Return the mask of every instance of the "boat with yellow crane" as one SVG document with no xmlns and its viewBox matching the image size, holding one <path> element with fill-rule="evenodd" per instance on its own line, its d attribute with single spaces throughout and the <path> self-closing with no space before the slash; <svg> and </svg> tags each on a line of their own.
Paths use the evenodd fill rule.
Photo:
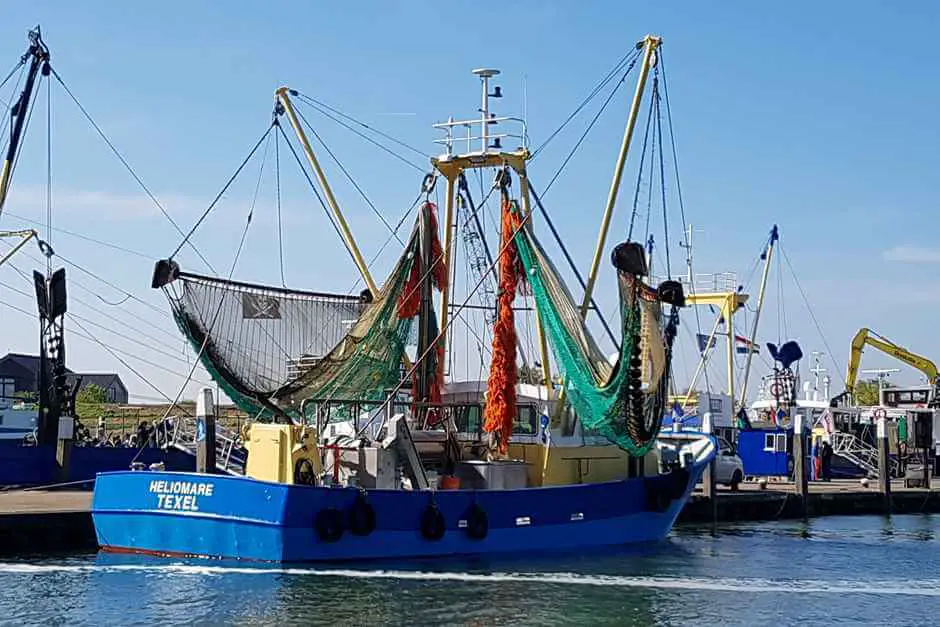
<svg viewBox="0 0 940 627">
<path fill-rule="evenodd" d="M 156 263 L 152 285 L 166 292 L 178 324 L 202 363 L 231 399 L 257 418 L 244 433 L 249 454 L 244 477 L 146 471 L 99 474 L 91 510 L 100 546 L 109 551 L 280 561 L 306 561 L 569 549 L 664 539 L 716 448 L 714 438 L 694 433 L 660 433 L 671 374 L 672 347 L 685 297 L 681 283 L 670 278 L 649 286 L 649 262 L 643 245 L 629 239 L 608 250 L 607 235 L 647 81 L 652 79 L 651 114 L 659 115 L 661 39 L 649 35 L 624 57 L 606 82 L 637 67 L 639 77 L 582 298 L 576 300 L 532 229 L 536 205 L 548 217 L 529 179 L 530 152 L 525 119 L 492 113 L 490 100 L 503 95 L 492 83 L 499 70 L 475 69 L 482 91 L 480 117 L 437 124 L 445 151 L 431 160 L 432 171 L 423 179 L 413 228 L 384 284 L 374 281 L 308 138 L 294 99 L 313 101 L 296 90 L 279 88 L 270 132 L 286 139 L 280 120 L 286 119 L 301 144 L 325 207 L 368 288 L 355 296 L 264 286 L 185 272 L 172 256 Z M 459 212 L 468 224 L 477 212 L 468 196 L 467 174 L 491 168 L 499 207 L 500 244 L 461 304 L 453 302 L 455 241 Z M 489 276 L 496 275 L 488 379 L 475 386 L 445 379 L 454 326 Z M 621 335 L 613 363 L 602 351 L 585 321 L 594 306 L 593 290 L 604 255 L 608 253 L 617 279 Z M 537 383 L 519 383 L 517 299 L 531 294 L 539 357 Z M 211 389 L 199 396 L 202 434 L 211 442 Z M 433 195 L 438 178 L 446 184 L 442 239 Z M 416 335 L 413 355 L 405 346 Z"/>
</svg>

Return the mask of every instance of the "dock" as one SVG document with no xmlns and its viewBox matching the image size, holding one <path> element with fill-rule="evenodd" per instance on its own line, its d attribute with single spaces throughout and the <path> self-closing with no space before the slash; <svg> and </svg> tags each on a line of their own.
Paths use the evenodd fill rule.
<svg viewBox="0 0 940 627">
<path fill-rule="evenodd" d="M 39 555 L 95 550 L 97 546 L 91 515 L 91 503 L 92 495 L 91 491 L 35 490 L 13 490 L 0 493 L 0 557 Z"/>
<path fill-rule="evenodd" d="M 91 511 L 92 492 L 88 491 L 36 490 L 12 490 L 0 493 L 0 557 L 23 557 L 94 551 L 97 546 Z M 775 482 L 762 489 L 755 483 L 744 483 L 738 492 L 722 489 L 717 492 L 718 506 L 718 523 L 802 518 L 794 484 L 790 482 Z M 840 515 L 879 515 L 884 513 L 884 500 L 874 483 L 865 489 L 857 480 L 835 480 L 831 482 L 814 482 L 810 484 L 807 504 L 809 517 Z M 940 513 L 940 489 L 905 488 L 900 480 L 892 484 L 892 514 Z M 678 525 L 711 524 L 711 506 L 701 491 L 696 491 L 679 516 Z"/>
</svg>

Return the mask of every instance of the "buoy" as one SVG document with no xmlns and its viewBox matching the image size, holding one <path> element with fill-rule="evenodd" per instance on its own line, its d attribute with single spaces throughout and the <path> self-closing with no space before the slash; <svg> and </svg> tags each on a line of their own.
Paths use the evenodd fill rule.
<svg viewBox="0 0 940 627">
<path fill-rule="evenodd" d="M 318 535 L 321 541 L 331 543 L 338 541 L 343 536 L 343 525 L 342 516 L 339 510 L 333 507 L 328 507 L 319 511 L 315 520 L 315 527 Z"/>
<path fill-rule="evenodd" d="M 427 506 L 424 511 L 421 518 L 420 528 L 422 536 L 427 539 L 433 541 L 439 541 L 443 536 L 446 529 L 446 525 L 444 517 L 437 505 L 432 503 Z"/>
<path fill-rule="evenodd" d="M 439 485 L 441 490 L 455 490 L 459 489 L 461 484 L 459 478 L 455 476 L 449 475 L 443 475 L 440 479 Z"/>
<path fill-rule="evenodd" d="M 758 481 L 758 483 L 759 489 L 764 490 L 767 488 L 767 484 L 768 482 L 766 477 L 761 477 Z"/>
<path fill-rule="evenodd" d="M 869 487 L 869 480 L 867 477 L 863 477 L 862 479 L 861 477 L 860 483 L 862 487 L 867 488 Z"/>
</svg>

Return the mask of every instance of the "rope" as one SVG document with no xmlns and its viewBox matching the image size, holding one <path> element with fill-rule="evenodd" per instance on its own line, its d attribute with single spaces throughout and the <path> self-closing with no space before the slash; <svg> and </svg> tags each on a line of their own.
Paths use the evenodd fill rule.
<svg viewBox="0 0 940 627">
<path fill-rule="evenodd" d="M 657 141 L 660 148 L 659 153 L 660 182 L 661 188 L 661 196 L 663 215 L 663 223 L 665 243 L 664 247 L 666 260 L 667 278 L 672 279 L 671 271 L 670 248 L 669 225 L 666 196 L 666 189 L 663 142 L 662 141 L 662 114 L 660 106 L 659 89 L 659 72 L 657 68 L 654 75 L 652 94 L 652 99 L 655 103 L 656 116 Z"/>
<path fill-rule="evenodd" d="M 172 217 L 142 180 L 92 117 L 69 88 L 55 69 L 50 67 L 52 75 L 59 83 L 97 133 L 130 174 L 145 193 L 180 235 L 185 235 L 178 224 Z M 211 264 L 193 244 L 189 244 L 192 249 L 214 274 L 215 270 Z"/>
<path fill-rule="evenodd" d="M 651 98 L 645 127 L 643 144 L 641 149 L 639 166 L 634 196 L 633 209 L 629 223 L 627 240 L 632 240 L 635 223 L 639 209 L 639 201 L 642 184 L 643 176 L 652 120 L 652 113 L 653 101 Z M 647 222 L 647 236 L 649 228 Z M 652 185 L 652 180 L 649 184 Z"/>
<path fill-rule="evenodd" d="M 200 217 L 192 228 L 188 232 L 169 258 L 172 259 L 179 253 L 183 246 L 187 244 L 192 236 L 219 201 L 250 160 L 255 153 L 271 132 L 275 125 L 273 122 L 259 139 L 246 157 L 231 176 L 223 187 Z"/>
</svg>

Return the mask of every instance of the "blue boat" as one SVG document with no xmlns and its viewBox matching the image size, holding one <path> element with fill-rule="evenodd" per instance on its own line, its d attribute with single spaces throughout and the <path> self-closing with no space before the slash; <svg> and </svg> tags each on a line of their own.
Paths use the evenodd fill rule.
<svg viewBox="0 0 940 627">
<path fill-rule="evenodd" d="M 351 560 L 509 552 L 569 550 L 597 546 L 663 541 L 710 457 L 702 456 L 690 469 L 659 476 L 591 484 L 509 490 L 462 490 L 410 491 L 288 485 L 234 477 L 186 473 L 122 472 L 99 475 L 93 502 L 93 516 L 99 545 L 106 551 L 283 562 Z"/>
<path fill-rule="evenodd" d="M 660 433 L 670 383 L 673 346 L 685 297 L 682 283 L 670 278 L 649 284 L 652 249 L 629 239 L 610 251 L 619 294 L 619 338 L 603 323 L 617 351 L 612 358 L 602 352 L 586 321 L 624 164 L 648 77 L 654 76 L 649 117 L 659 113 L 658 37 L 647 36 L 614 72 L 639 70 L 638 84 L 590 274 L 579 306 L 535 234 L 530 219 L 537 204 L 561 247 L 565 247 L 529 181 L 526 121 L 490 113 L 490 99 L 503 96 L 491 83 L 500 71 L 478 68 L 483 104 L 480 118 L 439 123 L 444 150 L 422 183 L 414 226 L 396 263 L 381 287 L 372 279 L 309 142 L 293 101 L 316 102 L 288 87 L 277 90 L 273 130 L 284 117 L 294 129 L 348 249 L 368 288 L 360 295 L 329 294 L 253 284 L 185 272 L 172 257 L 157 262 L 151 285 L 165 292 L 178 325 L 206 369 L 229 398 L 255 419 L 242 435 L 248 455 L 243 478 L 212 475 L 212 398 L 208 387 L 198 397 L 201 473 L 140 471 L 99 474 L 91 511 L 101 548 L 108 551 L 270 561 L 321 561 L 415 557 L 518 551 L 548 551 L 658 541 L 666 537 L 717 447 L 712 436 L 686 432 Z M 449 333 L 474 294 L 493 303 L 485 323 L 493 337 L 486 365 L 480 344 L 479 367 L 489 378 L 467 385 L 444 379 Z M 500 216 L 499 253 L 493 256 L 477 213 L 491 195 L 476 205 L 464 172 L 494 169 Z M 460 306 L 451 300 L 453 233 L 462 222 L 470 267 L 481 275 Z M 538 328 L 539 359 L 525 356 L 518 336 L 524 328 Z M 431 200 L 438 177 L 448 181 L 443 229 Z M 515 300 L 526 284 L 535 305 L 520 309 Z M 454 152 L 455 145 L 467 131 L 467 153 Z M 516 312 L 529 312 L 531 325 L 516 324 Z M 500 141 L 516 141 L 521 147 L 505 150 Z M 440 292 L 440 311 L 434 309 L 434 291 Z M 455 206 L 471 213 L 458 221 Z M 498 285 L 480 288 L 494 274 Z"/>
</svg>

